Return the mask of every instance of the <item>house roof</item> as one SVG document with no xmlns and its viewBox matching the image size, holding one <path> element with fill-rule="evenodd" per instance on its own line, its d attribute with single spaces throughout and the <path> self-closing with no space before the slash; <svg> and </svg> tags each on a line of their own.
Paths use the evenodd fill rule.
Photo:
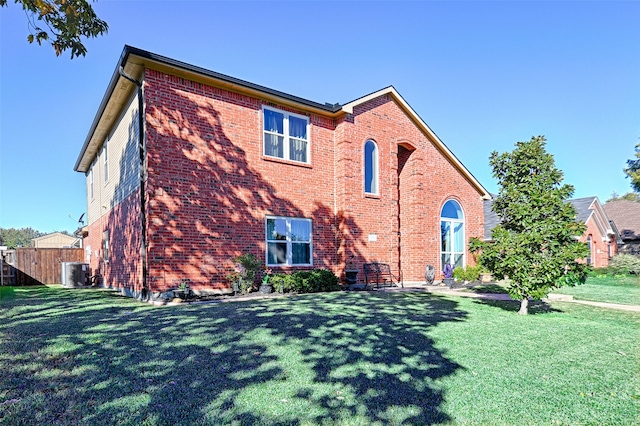
<svg viewBox="0 0 640 426">
<path fill-rule="evenodd" d="M 348 114 L 352 114 L 355 107 L 377 97 L 385 95 L 390 96 L 417 126 L 476 189 L 484 199 L 490 198 L 489 193 L 418 115 L 392 85 L 342 105 L 338 103 L 319 103 L 249 82 L 130 46 L 125 45 L 76 162 L 73 170 L 84 173 L 88 171 L 101 146 L 136 89 L 135 83 L 122 76 L 122 72 L 139 81 L 143 78 L 145 67 L 213 86 L 278 103 L 321 115 L 335 118 Z"/>
<path fill-rule="evenodd" d="M 608 216 L 615 224 L 620 234 L 623 241 L 640 239 L 640 203 L 628 200 L 616 200 L 604 204 L 603 207 Z"/>
<path fill-rule="evenodd" d="M 608 217 L 597 197 L 594 196 L 568 200 L 576 210 L 576 221 L 586 223 L 592 217 L 602 236 L 612 235 L 618 236 L 617 231 L 612 227 Z M 500 222 L 500 218 L 492 209 L 493 204 L 496 194 L 491 194 L 492 198 L 484 201 L 484 236 L 485 240 L 490 240 L 492 231 Z"/>
<path fill-rule="evenodd" d="M 484 216 L 484 240 L 491 240 L 491 233 L 494 228 L 500 223 L 500 219 L 498 215 L 492 210 L 493 203 L 495 198 L 496 198 L 497 194 L 490 194 L 492 198 L 484 200 L 483 204 Z"/>
<path fill-rule="evenodd" d="M 586 223 L 591 215 L 593 214 L 593 210 L 592 205 L 597 199 L 597 197 L 587 197 L 583 198 L 573 199 L 569 200 L 569 201 L 573 206 L 576 210 L 577 214 L 576 220 Z"/>
<path fill-rule="evenodd" d="M 77 238 L 73 236 L 61 233 L 62 232 L 55 232 L 47 234 L 46 234 L 39 237 L 33 238 L 32 241 L 37 241 L 46 240 L 52 238 L 56 238 L 67 239 L 70 241 L 75 241 Z"/>
</svg>

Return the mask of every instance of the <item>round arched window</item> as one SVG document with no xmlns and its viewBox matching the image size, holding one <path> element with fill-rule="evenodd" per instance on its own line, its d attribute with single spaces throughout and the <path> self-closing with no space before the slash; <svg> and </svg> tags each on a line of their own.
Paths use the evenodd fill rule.
<svg viewBox="0 0 640 426">
<path fill-rule="evenodd" d="M 378 195 L 378 153 L 377 146 L 373 140 L 369 140 L 365 143 L 364 152 L 364 187 L 365 193 L 374 194 Z"/>
<path fill-rule="evenodd" d="M 464 220 L 464 215 L 459 203 L 454 200 L 448 200 L 442 208 L 441 213 L 441 268 L 444 269 L 445 264 L 451 264 L 454 268 L 458 266 L 465 267 Z"/>
</svg>

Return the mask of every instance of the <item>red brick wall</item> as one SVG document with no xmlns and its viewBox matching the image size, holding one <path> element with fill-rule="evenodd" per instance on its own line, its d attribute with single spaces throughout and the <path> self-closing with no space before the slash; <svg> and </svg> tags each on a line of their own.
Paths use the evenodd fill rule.
<svg viewBox="0 0 640 426">
<path fill-rule="evenodd" d="M 353 254 L 358 269 L 364 261 L 379 260 L 402 268 L 407 281 L 424 281 L 424 267 L 429 263 L 440 270 L 439 251 L 440 237 L 439 218 L 442 205 L 450 198 L 456 199 L 463 208 L 466 222 L 465 237 L 483 236 L 482 197 L 391 98 L 385 95 L 358 106 L 353 113 L 337 120 L 273 104 L 268 105 L 310 117 L 310 165 L 295 164 L 262 157 L 262 100 L 216 88 L 152 70 L 145 70 L 145 108 L 148 173 L 147 187 L 148 285 L 152 292 L 168 291 L 186 278 L 195 290 L 224 290 L 230 286 L 225 277 L 232 269 L 232 258 L 248 251 L 265 261 L 265 215 L 304 217 L 313 219 L 313 267 L 326 267 L 341 275 L 348 255 Z M 112 259 L 104 268 L 107 285 L 141 288 L 139 246 L 139 214 L 135 193 L 125 203 L 103 218 L 107 225 L 123 233 L 111 235 Z M 365 196 L 363 184 L 363 147 L 368 138 L 377 142 L 379 159 L 379 197 Z M 104 226 L 94 222 L 89 235 L 92 250 L 100 248 L 102 232 L 93 228 Z M 378 241 L 369 241 L 369 235 L 376 236 Z M 92 266 L 97 266 L 97 258 L 92 257 Z"/>
<path fill-rule="evenodd" d="M 132 193 L 97 220 L 89 225 L 88 237 L 84 239 L 84 246 L 90 249 L 91 253 L 89 261 L 92 273 L 102 275 L 102 282 L 107 287 L 119 289 L 130 295 L 139 295 L 142 289 L 142 268 L 140 252 L 141 234 L 140 207 L 140 193 L 139 189 Z M 104 230 L 109 232 L 109 253 L 108 262 L 104 262 L 103 242 Z"/>
<path fill-rule="evenodd" d="M 591 260 L 591 264 L 594 268 L 607 267 L 610 259 L 609 254 L 609 244 L 611 244 L 611 258 L 617 253 L 617 245 L 615 240 L 611 241 L 607 240 L 603 241 L 603 236 L 600 232 L 595 222 L 591 216 L 585 225 L 587 225 L 587 229 L 580 239 L 581 242 L 586 242 L 589 235 L 591 235 L 592 244 L 591 245 L 592 251 Z"/>
<path fill-rule="evenodd" d="M 338 177 L 338 207 L 344 217 L 344 222 L 352 225 L 345 227 L 347 251 L 356 254 L 358 267 L 363 262 L 377 260 L 402 268 L 405 281 L 424 281 L 425 265 L 430 264 L 440 270 L 440 227 L 439 220 L 441 208 L 447 200 L 453 198 L 459 202 L 465 214 L 465 239 L 483 236 L 483 213 L 481 195 L 454 167 L 389 96 L 382 96 L 356 107 L 352 115 L 339 122 L 337 135 L 337 162 L 345 165 L 340 171 L 343 175 Z M 379 154 L 379 197 L 365 196 L 363 182 L 363 147 L 368 138 L 377 142 Z M 377 235 L 377 241 L 369 241 L 369 234 Z M 467 253 L 467 263 L 473 263 L 471 256 Z"/>
<path fill-rule="evenodd" d="M 230 287 L 225 277 L 233 268 L 232 257 L 250 252 L 265 261 L 265 215 L 313 218 L 313 266 L 336 270 L 333 155 L 333 120 L 277 105 L 269 105 L 310 117 L 310 165 L 300 165 L 262 157 L 262 107 L 263 101 L 147 69 L 145 76 L 146 123 L 148 159 L 148 234 L 149 280 L 152 291 L 164 291 L 177 286 L 182 279 L 188 279 L 195 290 L 220 289 Z"/>
</svg>

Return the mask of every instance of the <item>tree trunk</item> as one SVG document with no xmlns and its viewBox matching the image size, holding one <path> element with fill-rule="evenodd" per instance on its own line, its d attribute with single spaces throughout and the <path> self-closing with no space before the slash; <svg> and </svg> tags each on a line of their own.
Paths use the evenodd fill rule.
<svg viewBox="0 0 640 426">
<path fill-rule="evenodd" d="M 522 315 L 527 315 L 528 313 L 528 306 L 529 302 L 528 297 L 526 297 L 521 300 L 521 303 L 520 310 L 517 312 Z"/>
</svg>

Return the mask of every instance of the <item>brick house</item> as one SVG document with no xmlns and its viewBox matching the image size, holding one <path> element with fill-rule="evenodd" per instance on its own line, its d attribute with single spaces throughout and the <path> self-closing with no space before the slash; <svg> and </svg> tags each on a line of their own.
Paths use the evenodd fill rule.
<svg viewBox="0 0 640 426">
<path fill-rule="evenodd" d="M 424 282 L 424 267 L 429 264 L 441 270 L 444 262 L 460 265 L 473 262 L 467 248 L 469 238 L 483 234 L 483 201 L 490 195 L 392 86 L 342 105 L 314 102 L 125 45 L 74 168 L 86 175 L 88 230 L 84 243 L 86 259 L 103 276 L 104 284 L 136 297 L 160 297 L 186 279 L 199 294 L 229 292 L 230 284 L 225 277 L 231 270 L 233 257 L 249 251 L 277 271 L 324 267 L 342 277 L 349 258 L 359 270 L 365 261 L 381 260 L 403 271 L 405 282 Z"/>
<path fill-rule="evenodd" d="M 595 267 L 605 267 L 609 265 L 609 261 L 617 252 L 620 239 L 615 229 L 604 210 L 597 197 L 587 197 L 583 198 L 568 200 L 576 210 L 576 221 L 585 223 L 587 228 L 583 234 L 579 237 L 579 241 L 584 242 L 589 244 L 591 255 L 583 261 Z M 499 216 L 492 210 L 493 198 L 485 201 L 484 208 L 485 223 L 484 226 L 484 240 L 489 241 L 492 237 L 491 232 L 499 222 Z"/>
<path fill-rule="evenodd" d="M 611 221 L 613 221 L 613 225 L 618 231 L 620 235 L 620 240 L 619 252 L 622 253 L 640 256 L 640 202 L 636 202 L 628 200 L 617 200 L 608 202 L 602 206 Z"/>
<path fill-rule="evenodd" d="M 617 254 L 620 239 L 612 224 L 597 197 L 586 197 L 583 198 L 569 200 L 577 211 L 577 220 L 585 223 L 587 228 L 583 235 L 580 237 L 580 241 L 588 243 L 591 255 L 584 261 L 595 268 L 603 267 L 607 267 L 611 258 Z"/>
</svg>

